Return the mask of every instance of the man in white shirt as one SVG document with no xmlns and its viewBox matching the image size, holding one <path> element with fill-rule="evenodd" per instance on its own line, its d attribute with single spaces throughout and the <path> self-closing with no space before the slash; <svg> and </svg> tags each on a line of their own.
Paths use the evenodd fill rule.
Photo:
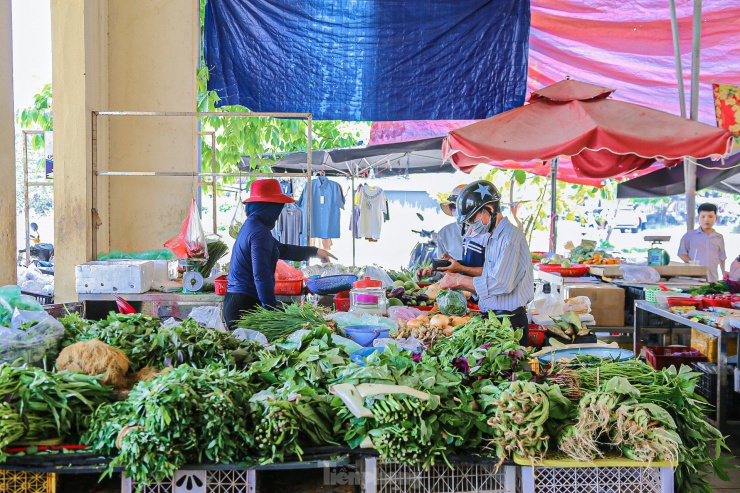
<svg viewBox="0 0 740 493">
<path fill-rule="evenodd" d="M 723 236 L 712 228 L 717 220 L 717 206 L 708 202 L 698 206 L 698 216 L 699 228 L 688 232 L 682 237 L 677 255 L 687 263 L 695 261 L 699 264 L 707 267 L 707 282 L 715 282 L 727 275 L 725 267 L 726 255 Z M 718 267 L 721 273 L 718 277 Z"/>
</svg>

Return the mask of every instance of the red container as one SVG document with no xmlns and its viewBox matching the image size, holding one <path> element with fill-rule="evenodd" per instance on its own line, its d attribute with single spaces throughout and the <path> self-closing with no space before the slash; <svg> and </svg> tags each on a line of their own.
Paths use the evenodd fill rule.
<svg viewBox="0 0 740 493">
<path fill-rule="evenodd" d="M 303 285 L 303 280 L 297 280 L 295 281 L 275 281 L 274 295 L 293 296 L 300 295 L 302 291 Z"/>
<path fill-rule="evenodd" d="M 227 285 L 228 283 L 226 275 L 221 275 L 214 279 L 215 293 L 218 295 L 225 295 L 227 291 Z"/>
<path fill-rule="evenodd" d="M 684 346 L 645 346 L 645 356 L 647 361 L 654 369 L 659 370 L 674 365 L 678 368 L 681 364 L 690 365 L 697 362 L 703 362 L 707 361 L 707 357 L 700 353 L 694 356 L 690 355 L 682 355 L 674 356 L 675 353 L 683 353 L 689 351 L 697 351 L 693 348 Z"/>
<path fill-rule="evenodd" d="M 578 277 L 585 276 L 589 271 L 589 266 L 581 264 L 573 264 L 569 267 L 564 267 L 560 264 L 539 264 L 538 268 L 540 271 L 559 274 L 563 277 Z"/>
<path fill-rule="evenodd" d="M 669 307 L 696 307 L 697 309 L 701 309 L 703 305 L 702 299 L 698 298 L 672 297 L 667 297 L 666 301 Z"/>
<path fill-rule="evenodd" d="M 528 345 L 534 347 L 542 347 L 545 341 L 547 332 L 547 328 L 541 326 L 536 324 L 529 324 L 528 333 Z"/>
<path fill-rule="evenodd" d="M 703 307 L 710 307 L 733 308 L 732 304 L 735 302 L 740 301 L 740 297 L 736 297 L 720 299 L 704 296 L 702 299 Z"/>
<path fill-rule="evenodd" d="M 336 311 L 348 312 L 350 308 L 350 290 L 345 290 L 347 291 L 342 291 L 338 293 L 334 296 L 334 300 L 335 306 Z"/>
<path fill-rule="evenodd" d="M 438 309 L 438 306 L 434 305 L 435 306 L 413 306 L 413 308 L 416 308 L 422 311 L 423 312 L 429 312 L 433 310 Z"/>
</svg>

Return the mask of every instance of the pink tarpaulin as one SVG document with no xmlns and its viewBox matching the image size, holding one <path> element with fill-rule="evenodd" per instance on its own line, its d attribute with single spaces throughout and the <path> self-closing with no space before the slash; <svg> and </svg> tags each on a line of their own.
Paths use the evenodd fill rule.
<svg viewBox="0 0 740 493">
<path fill-rule="evenodd" d="M 579 80 L 598 85 L 617 88 L 614 98 L 679 115 L 678 93 L 668 0 L 533 0 L 530 42 L 528 87 L 531 92 L 563 79 L 567 75 Z M 740 83 L 740 3 L 736 0 L 714 0 L 703 5 L 700 101 L 700 121 L 714 125 L 715 121 L 711 82 Z M 445 135 L 449 130 L 465 126 L 471 122 L 373 122 L 370 145 Z M 687 101 L 689 105 L 692 13 L 692 0 L 676 0 Z M 575 177 L 574 182 L 598 184 L 601 180 L 585 180 Z M 561 169 L 566 173 L 569 164 L 561 160 Z M 539 165 L 537 169 L 527 169 L 536 172 L 546 167 Z M 454 79 L 449 86 L 454 91 Z"/>
</svg>

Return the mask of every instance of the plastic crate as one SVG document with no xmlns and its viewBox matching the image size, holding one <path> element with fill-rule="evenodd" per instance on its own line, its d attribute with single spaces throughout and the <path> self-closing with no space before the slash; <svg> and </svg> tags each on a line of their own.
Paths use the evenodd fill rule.
<svg viewBox="0 0 740 493">
<path fill-rule="evenodd" d="M 718 382 L 716 370 L 716 363 L 704 363 L 698 364 L 694 363 L 692 367 L 694 371 L 702 373 L 695 387 L 695 393 L 703 397 L 714 407 L 717 398 L 716 395 Z M 725 415 L 727 419 L 734 420 L 740 419 L 740 394 L 734 391 L 733 381 L 735 368 L 732 366 L 727 366 L 727 393 L 723 399 L 723 405 L 726 411 Z M 712 411 L 707 415 L 712 419 L 716 419 L 716 411 Z M 707 370 L 714 370 L 714 374 L 713 372 Z"/>
<path fill-rule="evenodd" d="M 507 466 L 497 467 L 495 462 L 452 462 L 453 469 L 443 463 L 435 465 L 426 470 L 421 466 L 412 466 L 384 461 L 374 458 L 366 458 L 357 465 L 362 478 L 360 491 L 364 493 L 511 493 L 517 493 L 517 466 Z"/>
<path fill-rule="evenodd" d="M 300 295 L 302 291 L 303 285 L 303 280 L 298 280 L 294 281 L 275 281 L 274 295 L 293 296 Z"/>
<path fill-rule="evenodd" d="M 178 470 L 171 480 L 147 485 L 140 485 L 122 474 L 122 482 L 121 489 L 122 493 L 248 493 L 255 493 L 256 475 L 254 470 Z"/>
<path fill-rule="evenodd" d="M 658 370 L 674 365 L 678 368 L 683 364 L 690 365 L 693 363 L 707 361 L 707 357 L 702 354 L 695 356 L 691 356 L 683 355 L 674 357 L 674 353 L 680 353 L 696 349 L 686 346 L 644 346 L 646 361 L 655 369 Z"/>
<path fill-rule="evenodd" d="M 0 492 L 15 493 L 55 493 L 57 481 L 57 473 L 48 473 L 21 471 L 0 470 Z"/>
<path fill-rule="evenodd" d="M 84 302 L 69 302 L 71 303 L 51 304 L 44 305 L 44 310 L 55 319 L 61 318 L 71 313 L 77 313 L 83 318 L 85 318 L 85 306 Z"/>
<path fill-rule="evenodd" d="M 23 294 L 32 297 L 37 300 L 40 304 L 44 305 L 48 305 L 53 304 L 54 298 L 53 294 L 49 295 L 27 291 L 21 290 L 21 294 Z"/>
<path fill-rule="evenodd" d="M 673 468 L 668 464 L 659 466 L 655 462 L 651 466 L 643 465 L 627 466 L 623 465 L 613 466 L 598 464 L 605 461 L 596 460 L 596 465 L 583 462 L 579 463 L 572 461 L 572 465 L 552 466 L 545 465 L 521 466 L 521 493 L 578 493 L 582 492 L 637 493 L 674 493 L 674 475 Z"/>
</svg>

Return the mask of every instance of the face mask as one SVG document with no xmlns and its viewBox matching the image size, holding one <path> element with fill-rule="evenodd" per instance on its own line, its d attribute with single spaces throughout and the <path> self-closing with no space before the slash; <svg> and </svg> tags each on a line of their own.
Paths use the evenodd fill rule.
<svg viewBox="0 0 740 493">
<path fill-rule="evenodd" d="M 471 229 L 474 234 L 479 235 L 484 234 L 489 232 L 490 222 L 494 218 L 489 214 L 489 224 L 484 224 L 482 220 L 482 213 L 480 218 L 474 221 L 470 226 Z"/>
</svg>

